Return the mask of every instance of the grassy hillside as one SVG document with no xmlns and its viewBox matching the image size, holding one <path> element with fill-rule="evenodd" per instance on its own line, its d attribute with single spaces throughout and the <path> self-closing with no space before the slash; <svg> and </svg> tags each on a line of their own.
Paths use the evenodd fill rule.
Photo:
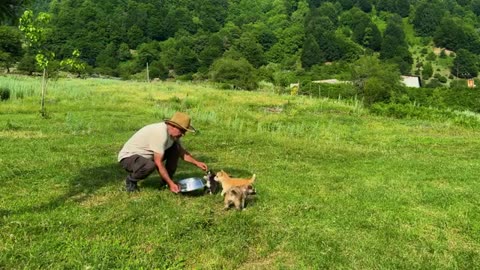
<svg viewBox="0 0 480 270">
<path fill-rule="evenodd" d="M 12 99 L 0 103 L 0 217 L 0 269 L 63 269 L 68 268 L 115 269 L 321 269 L 325 268 L 384 269 L 444 269 L 449 268 L 480 269 L 480 219 L 478 202 L 480 198 L 480 131 L 457 126 L 447 119 L 442 122 L 389 119 L 370 115 L 362 107 L 324 99 L 284 96 L 263 92 L 220 91 L 204 85 L 169 83 L 141 83 L 101 80 L 59 80 L 50 82 L 47 103 L 48 120 L 39 117 L 39 79 L 0 77 L 0 84 L 12 89 Z M 116 154 L 127 139 L 141 126 L 170 117 L 177 109 L 192 114 L 194 126 L 201 132 L 184 137 L 183 143 L 192 153 L 215 170 L 223 169 L 235 176 L 246 177 L 256 172 L 258 194 L 243 212 L 223 211 L 222 197 L 177 195 L 159 187 L 156 173 L 140 184 L 141 192 L 130 195 L 123 191 L 125 174 L 116 162 Z M 203 175 L 198 169 L 183 163 L 175 179 Z"/>
<path fill-rule="evenodd" d="M 443 48 L 439 48 L 435 47 L 431 38 L 424 38 L 416 36 L 414 29 L 412 24 L 408 22 L 408 18 L 403 18 L 403 28 L 414 62 L 412 66 L 412 74 L 421 76 L 425 85 L 431 82 L 434 77 L 426 78 L 422 75 L 421 71 L 428 62 L 432 65 L 433 75 L 438 74 L 437 76 L 442 76 L 447 80 L 442 85 L 448 86 L 453 78 L 450 77 L 451 73 L 451 66 L 453 65 L 454 53 Z M 442 55 L 442 50 L 444 51 L 445 55 Z"/>
</svg>

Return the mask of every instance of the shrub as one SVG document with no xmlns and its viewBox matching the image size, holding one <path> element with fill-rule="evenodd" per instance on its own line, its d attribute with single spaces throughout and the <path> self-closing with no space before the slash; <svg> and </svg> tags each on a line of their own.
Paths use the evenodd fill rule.
<svg viewBox="0 0 480 270">
<path fill-rule="evenodd" d="M 0 99 L 1 101 L 5 101 L 9 99 L 10 99 L 10 89 L 9 89 L 5 87 L 1 88 L 0 89 Z"/>
<path fill-rule="evenodd" d="M 29 75 L 31 75 L 35 72 L 40 72 L 40 71 L 36 65 L 35 55 L 26 53 L 19 62 L 17 66 L 17 69 Z"/>
<path fill-rule="evenodd" d="M 430 88 L 434 88 L 441 87 L 442 85 L 440 81 L 438 79 L 434 78 L 430 80 L 430 82 L 425 85 L 425 87 Z"/>
<path fill-rule="evenodd" d="M 247 60 L 243 58 L 237 59 L 228 58 L 224 57 L 217 60 L 213 63 L 210 69 L 210 75 L 213 81 L 218 82 L 230 84 L 239 89 L 254 90 L 257 86 L 256 79 L 254 74 L 255 70 L 251 64 Z"/>
<path fill-rule="evenodd" d="M 151 79 L 156 78 L 160 78 L 158 79 L 164 80 L 168 78 L 168 69 L 159 61 L 153 61 L 150 66 L 149 69 L 149 75 Z"/>
<path fill-rule="evenodd" d="M 433 74 L 433 68 L 431 63 L 429 62 L 427 62 L 423 67 L 422 74 L 422 78 L 426 80 L 430 78 Z"/>
<path fill-rule="evenodd" d="M 446 51 L 445 53 L 445 49 L 442 49 L 440 53 L 440 58 L 446 58 L 447 56 Z"/>
<path fill-rule="evenodd" d="M 370 105 L 377 102 L 387 102 L 390 98 L 392 92 L 400 91 L 404 88 L 400 81 L 400 74 L 398 71 L 398 67 L 392 64 L 384 63 L 375 57 L 362 57 L 352 64 L 351 75 L 352 73 L 352 80 L 359 94 L 363 99 L 366 106 Z"/>
<path fill-rule="evenodd" d="M 426 57 L 426 60 L 430 61 L 434 61 L 436 60 L 436 56 L 434 52 L 430 52 Z"/>
<path fill-rule="evenodd" d="M 439 75 L 437 79 L 440 81 L 438 82 L 445 83 L 449 80 L 444 76 L 440 75 Z"/>
<path fill-rule="evenodd" d="M 119 64 L 118 71 L 119 74 L 122 79 L 129 79 L 132 75 L 137 73 L 141 71 L 143 67 L 141 69 L 136 62 L 132 61 L 126 61 L 128 62 L 123 62 Z"/>
</svg>

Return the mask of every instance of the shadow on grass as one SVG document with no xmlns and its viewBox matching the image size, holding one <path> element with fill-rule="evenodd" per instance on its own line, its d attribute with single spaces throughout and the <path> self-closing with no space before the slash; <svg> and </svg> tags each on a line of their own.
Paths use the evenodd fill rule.
<svg viewBox="0 0 480 270">
<path fill-rule="evenodd" d="M 70 181 L 70 186 L 69 191 L 63 196 L 67 199 L 72 198 L 76 201 L 80 202 L 84 200 L 97 191 L 97 190 L 114 182 L 121 182 L 123 187 L 124 180 L 127 174 L 123 168 L 119 164 L 115 162 L 116 163 L 107 164 L 103 166 L 82 169 L 77 176 Z"/>
<path fill-rule="evenodd" d="M 117 162 L 96 167 L 82 169 L 74 178 L 69 181 L 69 187 L 66 193 L 48 202 L 13 210 L 11 209 L 0 209 L 0 216 L 4 216 L 18 214 L 35 213 L 51 211 L 62 206 L 69 201 L 80 203 L 88 199 L 98 190 L 115 182 L 124 190 L 124 180 L 127 174 L 123 168 Z M 166 185 L 162 185 L 157 172 L 153 172 L 151 176 L 146 179 L 141 181 L 140 186 L 141 189 L 167 189 Z M 191 177 L 203 177 L 203 173 L 194 166 L 188 165 L 188 168 L 181 166 L 175 175 L 175 180 L 178 180 Z M 242 170 L 228 167 L 223 169 L 233 177 L 243 177 L 241 178 L 251 177 L 252 173 Z M 196 193 L 184 193 L 185 196 L 203 196 L 201 192 Z"/>
<path fill-rule="evenodd" d="M 77 176 L 70 180 L 68 191 L 64 194 L 48 202 L 26 207 L 16 210 L 4 209 L 0 209 L 0 216 L 3 216 L 15 214 L 35 213 L 51 211 L 65 204 L 65 202 L 70 201 L 81 202 L 87 199 L 99 189 L 112 183 L 122 181 L 122 188 L 123 186 L 123 180 L 126 176 L 126 173 L 122 167 L 117 163 L 113 163 L 91 168 L 81 169 Z"/>
</svg>

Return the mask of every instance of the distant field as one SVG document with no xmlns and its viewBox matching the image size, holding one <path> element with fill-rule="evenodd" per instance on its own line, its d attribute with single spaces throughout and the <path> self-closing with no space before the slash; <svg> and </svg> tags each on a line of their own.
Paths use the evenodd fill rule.
<svg viewBox="0 0 480 270">
<path fill-rule="evenodd" d="M 145 83 L 92 79 L 84 80 L 64 79 L 50 81 L 47 96 L 47 120 L 40 117 L 40 78 L 0 77 L 0 85 L 12 89 L 12 99 L 0 103 L 0 269 L 331 269 L 480 269 L 480 130 L 458 126 L 449 121 L 437 122 L 391 119 L 371 115 L 363 107 L 338 101 L 281 95 L 272 93 L 216 90 L 207 85 L 167 82 Z M 140 184 L 141 192 L 129 194 L 123 191 L 125 174 L 115 161 L 117 153 L 125 141 L 140 127 L 169 117 L 176 111 L 187 111 L 193 118 L 193 125 L 201 132 L 185 136 L 182 144 L 214 170 L 223 169 L 235 176 L 246 177 L 256 172 L 258 194 L 243 212 L 223 211 L 222 197 L 176 195 L 158 187 L 159 178 L 156 173 Z M 176 179 L 203 175 L 198 169 L 182 162 Z"/>
</svg>

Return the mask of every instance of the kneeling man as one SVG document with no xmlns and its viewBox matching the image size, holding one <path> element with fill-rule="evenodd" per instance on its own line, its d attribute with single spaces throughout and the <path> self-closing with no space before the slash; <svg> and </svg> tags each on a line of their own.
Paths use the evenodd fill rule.
<svg viewBox="0 0 480 270">
<path fill-rule="evenodd" d="M 159 174 L 169 187 L 172 192 L 178 193 L 180 190 L 179 186 L 172 180 L 172 178 L 177 168 L 179 157 L 205 171 L 208 169 L 206 164 L 197 160 L 183 148 L 180 142 L 180 138 L 188 131 L 195 132 L 195 129 L 190 125 L 191 119 L 187 114 L 180 112 L 176 112 L 171 118 L 159 123 L 151 124 L 144 127 L 137 131 L 124 145 L 118 155 L 118 160 L 122 167 L 129 173 L 125 181 L 127 192 L 138 191 L 137 181 L 147 178 L 156 168 Z"/>
</svg>

